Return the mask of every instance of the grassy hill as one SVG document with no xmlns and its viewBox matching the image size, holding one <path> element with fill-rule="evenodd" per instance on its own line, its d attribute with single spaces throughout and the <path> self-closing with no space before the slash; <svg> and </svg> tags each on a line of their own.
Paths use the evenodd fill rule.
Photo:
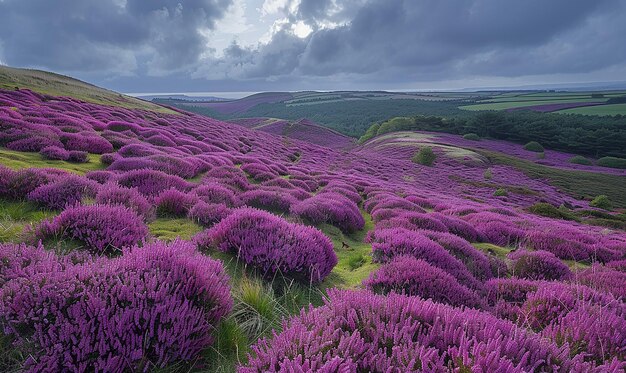
<svg viewBox="0 0 626 373">
<path fill-rule="evenodd" d="M 175 112 L 162 106 L 105 89 L 73 78 L 50 72 L 36 70 L 15 68 L 4 66 L 0 66 L 0 89 L 13 90 L 17 88 L 22 89 L 28 89 L 36 92 L 53 96 L 59 96 L 70 97 L 84 101 L 109 106 L 117 106 L 132 109 L 141 109 L 164 113 L 175 113 Z"/>
</svg>

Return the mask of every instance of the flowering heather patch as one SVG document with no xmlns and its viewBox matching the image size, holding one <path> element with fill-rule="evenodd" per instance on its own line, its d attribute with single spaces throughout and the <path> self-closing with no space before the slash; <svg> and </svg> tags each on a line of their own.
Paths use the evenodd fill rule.
<svg viewBox="0 0 626 373">
<path fill-rule="evenodd" d="M 401 256 L 384 265 L 374 272 L 363 283 L 365 287 L 377 293 L 387 294 L 393 292 L 419 297 L 456 306 L 464 306 L 478 308 L 484 308 L 483 302 L 475 292 L 458 283 L 456 279 L 443 270 L 433 266 L 424 261 L 408 256 Z"/>
<path fill-rule="evenodd" d="M 234 253 L 244 262 L 258 268 L 265 274 L 272 274 L 279 272 L 287 276 L 306 282 L 318 283 L 326 277 L 337 263 L 337 258 L 333 250 L 332 242 L 317 229 L 288 222 L 281 218 L 266 212 L 250 208 L 242 208 L 233 211 L 233 213 L 210 229 L 199 234 L 196 238 L 198 245 L 203 249 L 216 248 L 221 251 Z"/>
<path fill-rule="evenodd" d="M 460 237 L 450 233 L 430 231 L 419 231 L 425 236 L 436 242 L 444 248 L 457 259 L 463 262 L 468 269 L 477 279 L 486 280 L 494 277 L 497 273 L 493 273 L 489 259 L 485 254 L 475 248 L 467 241 Z"/>
<path fill-rule="evenodd" d="M 0 166 L 0 193 L 0 197 L 9 199 L 20 200 L 25 199 L 27 195 L 39 187 L 56 179 L 61 172 L 54 172 L 48 169 L 40 169 L 32 168 L 15 171 Z"/>
<path fill-rule="evenodd" d="M 239 195 L 239 198 L 242 204 L 252 207 L 268 210 L 276 212 L 288 213 L 292 205 L 296 204 L 298 200 L 285 192 L 269 190 L 256 189 L 254 190 L 249 190 Z"/>
<path fill-rule="evenodd" d="M 364 219 L 359 210 L 358 206 L 351 200 L 338 193 L 329 192 L 327 193 L 319 194 L 298 203 L 291 208 L 291 213 L 304 219 L 313 224 L 327 223 L 336 226 L 345 232 L 353 232 L 362 229 L 365 223 Z"/>
<path fill-rule="evenodd" d="M 124 206 L 134 211 L 138 215 L 142 217 L 146 220 L 151 220 L 154 214 L 153 207 L 149 201 L 135 189 L 122 187 L 114 183 L 109 183 L 100 187 L 95 198 L 96 203 L 101 204 Z"/>
<path fill-rule="evenodd" d="M 154 197 L 166 190 L 174 188 L 180 191 L 186 191 L 190 189 L 191 185 L 183 179 L 177 176 L 167 174 L 161 171 L 149 170 L 136 170 L 121 174 L 118 178 L 118 183 L 123 186 L 131 188 L 136 188 L 142 194 L 148 197 Z"/>
<path fill-rule="evenodd" d="M 134 211 L 122 206 L 98 205 L 68 207 L 59 215 L 50 220 L 43 221 L 40 225 L 35 228 L 35 237 L 42 240 L 53 239 L 66 239 L 75 240 L 83 244 L 85 249 L 96 253 L 113 254 L 126 247 L 130 247 L 144 240 L 148 233 L 147 227 Z"/>
<path fill-rule="evenodd" d="M 80 163 L 84 163 L 88 162 L 88 153 L 83 151 L 75 150 L 70 150 L 68 153 L 69 155 L 67 160 L 70 162 Z"/>
<path fill-rule="evenodd" d="M 40 150 L 40 153 L 44 158 L 52 160 L 68 160 L 70 156 L 69 152 L 63 148 L 58 146 L 48 146 Z"/>
<path fill-rule="evenodd" d="M 216 204 L 210 204 L 203 201 L 199 201 L 190 209 L 187 216 L 192 220 L 205 227 L 209 227 L 225 218 L 231 213 L 231 209 L 222 203 Z"/>
<path fill-rule="evenodd" d="M 491 312 L 495 315 L 501 318 L 516 321 L 520 313 L 520 308 L 526 300 L 529 293 L 536 291 L 543 282 L 510 277 L 512 278 L 495 278 L 490 280 L 485 283 L 485 287 L 487 291 L 487 301 L 493 308 Z"/>
<path fill-rule="evenodd" d="M 200 199 L 195 195 L 182 192 L 175 189 L 170 189 L 160 193 L 155 199 L 157 215 L 162 216 L 168 216 L 181 217 L 186 216 L 190 208 Z"/>
<path fill-rule="evenodd" d="M 81 202 L 84 197 L 94 197 L 99 187 L 96 182 L 76 175 L 67 175 L 67 176 L 47 184 L 38 187 L 27 195 L 28 200 L 35 202 L 49 209 L 62 209 L 68 205 L 73 205 Z"/>
<path fill-rule="evenodd" d="M 576 273 L 574 278 L 576 282 L 586 285 L 591 288 L 604 292 L 612 294 L 616 297 L 626 301 L 626 274 L 623 270 L 621 271 L 614 269 L 609 266 L 594 265 L 589 268 Z"/>
<path fill-rule="evenodd" d="M 222 203 L 230 207 L 235 206 L 239 204 L 239 200 L 236 196 L 234 191 L 220 184 L 208 182 L 209 183 L 204 183 L 200 186 L 194 189 L 193 192 L 196 195 L 203 201 L 209 203 Z"/>
<path fill-rule="evenodd" d="M 425 261 L 447 272 L 457 279 L 460 283 L 472 288 L 480 287 L 480 283 L 473 277 L 465 265 L 453 256 L 439 244 L 420 233 L 400 228 L 388 229 L 376 230 L 372 238 L 372 248 L 374 261 L 384 263 L 391 261 L 395 257 L 408 255 Z"/>
<path fill-rule="evenodd" d="M 209 347 L 213 340 L 212 333 L 216 325 L 229 311 L 232 305 L 227 277 L 221 264 L 198 253 L 191 244 L 177 241 L 167 245 L 160 242 L 127 251 L 121 257 L 113 259 L 102 258 L 83 264 L 72 264 L 63 257 L 55 258 L 41 248 L 13 247 L 28 253 L 10 254 L 13 258 L 20 256 L 37 260 L 13 260 L 12 279 L 1 286 L 0 319 L 5 326 L 5 332 L 16 337 L 16 348 L 24 348 L 33 355 L 24 363 L 27 371 L 61 371 L 65 370 L 130 371 L 158 368 L 172 362 L 193 360 L 203 348 Z M 7 248 L 0 245 L 0 256 L 5 256 Z M 99 310 L 96 316 L 93 311 L 95 306 Z"/>
<path fill-rule="evenodd" d="M 461 310 L 413 297 L 392 294 L 384 296 L 363 292 L 331 290 L 325 305 L 302 313 L 288 322 L 280 334 L 276 334 L 270 339 L 262 339 L 254 346 L 248 364 L 240 368 L 241 372 L 290 370 L 298 371 L 445 371 L 452 369 L 470 369 L 482 371 L 541 371 L 545 370 L 566 371 L 585 369 L 589 365 L 581 365 L 579 358 L 570 358 L 567 347 L 558 348 L 555 344 L 488 314 L 474 310 Z"/>
<path fill-rule="evenodd" d="M 540 250 L 534 251 L 518 250 L 508 255 L 512 261 L 511 266 L 511 273 L 515 276 L 532 280 L 565 280 L 570 278 L 572 274 L 567 265 L 560 260 L 553 254 L 549 252 Z"/>
</svg>

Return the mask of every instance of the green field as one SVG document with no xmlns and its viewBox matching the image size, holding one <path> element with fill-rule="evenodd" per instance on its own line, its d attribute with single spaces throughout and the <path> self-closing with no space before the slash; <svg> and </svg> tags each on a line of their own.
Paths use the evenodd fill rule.
<svg viewBox="0 0 626 373">
<path fill-rule="evenodd" d="M 473 111 L 490 110 L 502 110 L 540 105 L 560 103 L 574 103 L 597 102 L 603 102 L 607 100 L 606 98 L 580 98 L 576 99 L 571 99 L 563 100 L 565 99 L 551 100 L 541 100 L 527 101 L 523 100 L 519 101 L 492 102 L 481 104 L 463 106 L 459 107 L 460 109 Z"/>
</svg>

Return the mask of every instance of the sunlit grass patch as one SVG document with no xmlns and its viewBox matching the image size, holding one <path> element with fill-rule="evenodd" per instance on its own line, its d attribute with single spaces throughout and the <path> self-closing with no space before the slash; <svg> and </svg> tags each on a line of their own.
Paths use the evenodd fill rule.
<svg viewBox="0 0 626 373">
<path fill-rule="evenodd" d="M 155 238 L 166 241 L 170 241 L 179 238 L 186 240 L 190 240 L 194 235 L 202 231 L 202 227 L 189 219 L 179 218 L 160 218 L 148 224 L 149 231 Z"/>
<path fill-rule="evenodd" d="M 74 163 L 58 160 L 49 160 L 42 157 L 39 153 L 14 151 L 4 148 L 0 148 L 0 164 L 12 169 L 35 168 L 55 168 L 75 173 L 81 175 L 91 171 L 104 169 L 106 167 L 100 161 L 100 155 L 88 154 L 88 162 L 84 163 Z"/>
</svg>

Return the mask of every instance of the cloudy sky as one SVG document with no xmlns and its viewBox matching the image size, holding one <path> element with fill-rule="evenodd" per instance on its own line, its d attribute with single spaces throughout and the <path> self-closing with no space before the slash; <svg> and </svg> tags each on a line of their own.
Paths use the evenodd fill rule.
<svg viewBox="0 0 626 373">
<path fill-rule="evenodd" d="M 125 92 L 195 92 L 330 89 L 447 89 L 469 87 L 510 86 L 545 83 L 626 81 L 626 0 L 194 0 L 0 0 L 0 62 L 11 66 L 40 68 L 74 76 L 105 87 Z"/>
</svg>

